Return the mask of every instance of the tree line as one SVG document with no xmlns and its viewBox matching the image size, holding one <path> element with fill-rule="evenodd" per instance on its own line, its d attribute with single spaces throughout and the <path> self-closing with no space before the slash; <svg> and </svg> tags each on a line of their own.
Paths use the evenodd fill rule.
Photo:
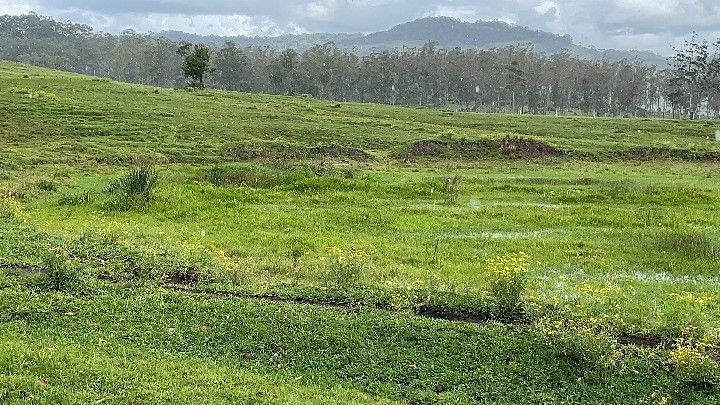
<svg viewBox="0 0 720 405">
<path fill-rule="evenodd" d="M 434 43 L 363 55 L 328 43 L 317 45 L 301 53 L 291 49 L 277 50 L 267 47 L 240 46 L 228 41 L 221 47 L 176 42 L 128 30 L 117 36 L 97 33 L 89 26 L 57 21 L 30 13 L 23 16 L 0 16 L 0 58 L 116 79 L 121 81 L 167 87 L 207 87 L 250 92 L 291 95 L 308 94 L 314 97 L 333 100 L 442 107 L 467 111 L 544 114 L 578 114 L 600 116 L 669 116 L 694 118 L 702 116 L 716 118 L 720 117 L 720 41 L 710 44 L 694 36 L 670 58 L 668 68 L 662 69 L 647 65 L 638 60 L 614 62 L 574 58 L 564 51 L 550 55 L 534 51 L 531 46 L 511 46 L 498 49 L 441 49 Z"/>
</svg>

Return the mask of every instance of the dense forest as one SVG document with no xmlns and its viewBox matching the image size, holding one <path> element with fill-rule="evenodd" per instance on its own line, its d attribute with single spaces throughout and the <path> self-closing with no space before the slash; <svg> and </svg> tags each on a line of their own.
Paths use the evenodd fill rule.
<svg viewBox="0 0 720 405">
<path fill-rule="evenodd" d="M 444 107 L 466 111 L 547 114 L 578 114 L 604 116 L 704 116 L 716 118 L 720 115 L 720 59 L 717 55 L 720 42 L 711 44 L 692 38 L 670 61 L 668 69 L 660 69 L 637 60 L 608 61 L 579 59 L 565 51 L 549 54 L 538 52 L 531 46 L 509 46 L 493 49 L 444 49 L 432 42 L 416 47 L 403 47 L 364 55 L 338 47 L 333 42 L 316 45 L 301 53 L 292 49 L 278 50 L 270 47 L 240 46 L 232 42 L 208 48 L 209 66 L 201 80 L 208 87 L 277 94 L 308 94 L 314 97 L 334 100 Z M 97 33 L 89 26 L 55 21 L 51 18 L 29 14 L 0 17 L 0 58 L 136 83 L 167 87 L 183 88 L 187 85 L 183 65 L 188 55 L 179 53 L 180 43 L 149 34 L 126 31 L 119 35 Z"/>
</svg>

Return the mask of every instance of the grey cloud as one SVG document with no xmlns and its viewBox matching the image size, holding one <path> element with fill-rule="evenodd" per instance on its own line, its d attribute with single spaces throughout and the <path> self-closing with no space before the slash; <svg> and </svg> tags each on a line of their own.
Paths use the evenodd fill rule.
<svg viewBox="0 0 720 405">
<path fill-rule="evenodd" d="M 717 0 L 607 0 L 600 2 L 591 0 L 512 0 L 499 2 L 488 0 L 273 0 L 204 0 L 133 0 L 111 1 L 73 0 L 0 0 L 0 14 L 3 4 L 26 4 L 41 13 L 88 23 L 100 22 L 101 28 L 117 32 L 129 25 L 144 30 L 175 29 L 207 33 L 216 29 L 219 35 L 240 33 L 257 34 L 304 31 L 309 32 L 366 32 L 386 29 L 396 24 L 424 16 L 447 15 L 467 20 L 486 19 L 499 19 L 535 28 L 573 36 L 578 42 L 599 47 L 646 48 L 667 53 L 671 46 L 694 30 L 709 36 L 720 30 L 720 5 Z"/>
</svg>

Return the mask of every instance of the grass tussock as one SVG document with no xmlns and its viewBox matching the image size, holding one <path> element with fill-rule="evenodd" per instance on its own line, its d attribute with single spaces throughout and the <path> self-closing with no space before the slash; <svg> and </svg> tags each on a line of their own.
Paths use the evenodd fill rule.
<svg viewBox="0 0 720 405">
<path fill-rule="evenodd" d="M 94 195 L 89 191 L 82 191 L 84 192 L 71 193 L 60 196 L 59 203 L 61 205 L 72 206 L 76 206 L 85 205 L 91 203 L 94 199 Z"/>
<path fill-rule="evenodd" d="M 81 283 L 81 277 L 79 271 L 64 257 L 53 252 L 45 254 L 43 268 L 44 266 L 47 288 L 52 291 L 68 292 L 78 288 Z"/>
<path fill-rule="evenodd" d="M 134 168 L 121 177 L 109 183 L 104 190 L 107 193 L 114 195 L 116 198 L 109 203 L 108 207 L 112 209 L 123 208 L 141 207 L 147 204 L 153 199 L 155 190 L 159 181 L 158 173 L 151 166 L 143 166 Z"/>
<path fill-rule="evenodd" d="M 49 180 L 43 180 L 45 179 L 41 180 L 36 183 L 36 187 L 40 190 L 46 192 L 54 192 L 58 190 L 58 185 L 55 183 Z"/>
</svg>

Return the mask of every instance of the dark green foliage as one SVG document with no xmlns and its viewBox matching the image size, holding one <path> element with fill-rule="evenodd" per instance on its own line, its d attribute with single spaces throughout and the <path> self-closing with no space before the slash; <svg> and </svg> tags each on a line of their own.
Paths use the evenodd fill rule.
<svg viewBox="0 0 720 405">
<path fill-rule="evenodd" d="M 189 79 L 188 87 L 196 89 L 204 89 L 204 84 L 205 76 L 212 71 L 210 64 L 211 54 L 212 52 L 210 48 L 202 44 L 193 45 L 187 42 L 181 42 L 178 49 L 178 53 L 184 56 L 185 60 L 183 64 L 183 70 L 185 77 Z"/>
<path fill-rule="evenodd" d="M 228 178 L 229 172 L 228 170 L 218 165 L 214 165 L 206 174 L 206 179 L 211 183 L 216 186 L 220 186 L 226 182 Z"/>
<path fill-rule="evenodd" d="M 158 182 L 158 174 L 153 168 L 144 166 L 132 169 L 122 177 L 109 183 L 104 191 L 109 193 L 118 194 L 125 197 L 133 199 L 138 199 L 146 202 L 151 200 L 153 195 L 153 191 Z"/>
<path fill-rule="evenodd" d="M 46 253 L 43 265 L 48 288 L 53 291 L 69 292 L 77 288 L 81 281 L 80 274 L 76 268 L 63 256 L 53 253 Z"/>
<path fill-rule="evenodd" d="M 228 41 L 223 48 L 219 50 L 214 60 L 217 84 L 221 87 L 226 89 L 240 91 L 246 91 L 250 89 L 250 83 L 252 72 L 250 68 L 251 62 L 246 52 L 236 46 L 234 42 Z"/>
<path fill-rule="evenodd" d="M 53 192 L 57 191 L 58 187 L 57 184 L 51 181 L 47 180 L 40 180 L 36 185 L 39 190 L 49 192 Z"/>
</svg>

